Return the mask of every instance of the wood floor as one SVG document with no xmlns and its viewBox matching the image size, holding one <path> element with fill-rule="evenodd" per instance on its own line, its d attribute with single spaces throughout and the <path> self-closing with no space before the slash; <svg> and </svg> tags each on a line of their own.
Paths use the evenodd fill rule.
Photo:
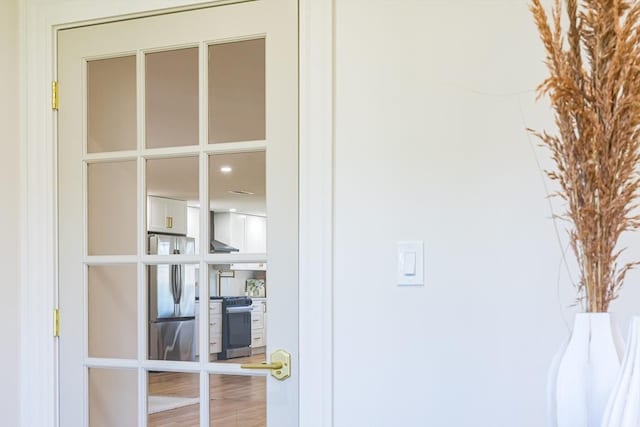
<svg viewBox="0 0 640 427">
<path fill-rule="evenodd" d="M 266 378 L 246 376 L 211 374 L 210 379 L 210 427 L 266 427 Z M 150 372 L 148 386 L 150 395 L 195 398 L 199 397 L 199 374 L 187 373 L 157 372 Z M 199 404 L 195 404 L 148 415 L 148 423 L 149 427 L 199 427 Z M 244 358 L 240 358 L 219 362 L 240 363 L 257 363 L 265 360 L 265 354 Z"/>
</svg>

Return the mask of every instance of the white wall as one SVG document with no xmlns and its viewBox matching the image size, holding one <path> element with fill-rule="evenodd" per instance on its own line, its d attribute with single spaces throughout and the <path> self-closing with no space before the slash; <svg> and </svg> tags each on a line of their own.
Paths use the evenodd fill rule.
<svg viewBox="0 0 640 427">
<path fill-rule="evenodd" d="M 18 425 L 19 413 L 19 323 L 19 239 L 19 179 L 18 104 L 18 0 L 1 0 L 0 6 L 0 81 L 3 85 L 2 94 L 3 98 L 0 104 L 0 126 L 1 132 L 0 145 L 2 152 L 0 159 L 0 200 L 2 200 L 0 211 L 0 234 L 2 241 L 0 248 L 0 269 L 2 276 L 0 283 L 0 325 L 2 325 L 2 345 L 0 349 L 0 366 L 2 366 L 2 384 L 0 388 L 0 413 L 2 417 L 0 425 L 14 426 Z"/>
<path fill-rule="evenodd" d="M 563 269 L 557 289 L 560 254 L 535 157 L 524 127 L 551 127 L 551 116 L 544 102 L 535 104 L 533 89 L 544 77 L 543 52 L 525 0 L 478 1 L 464 0 L 336 0 L 335 239 L 335 427 L 437 426 L 442 427 L 539 427 L 545 424 L 545 386 L 547 365 L 567 333 L 561 313 L 571 322 L 571 310 L 560 310 L 573 302 L 573 292 Z M 424 240 L 426 253 L 426 287 L 400 288 L 395 285 L 396 241 Z M 640 313 L 640 299 L 635 297 L 613 308 L 622 312 L 624 325 L 629 312 Z M 535 149 L 543 164 L 548 153 Z M 637 275 L 630 277 L 629 287 L 637 286 Z"/>
</svg>

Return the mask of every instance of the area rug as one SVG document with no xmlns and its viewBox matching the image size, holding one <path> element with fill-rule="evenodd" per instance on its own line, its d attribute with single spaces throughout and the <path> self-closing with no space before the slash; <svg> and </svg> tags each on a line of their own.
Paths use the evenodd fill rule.
<svg viewBox="0 0 640 427">
<path fill-rule="evenodd" d="M 151 414 L 176 409 L 182 407 L 198 404 L 199 402 L 199 398 L 192 398 L 169 396 L 162 396 L 150 395 L 148 398 L 148 413 Z"/>
</svg>

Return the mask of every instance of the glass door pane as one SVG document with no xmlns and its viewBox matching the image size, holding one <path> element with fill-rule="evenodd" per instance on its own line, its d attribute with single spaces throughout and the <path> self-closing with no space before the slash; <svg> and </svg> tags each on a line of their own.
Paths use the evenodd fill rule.
<svg viewBox="0 0 640 427">
<path fill-rule="evenodd" d="M 137 127 L 136 116 L 136 55 L 130 55 L 121 57 L 87 61 L 87 152 L 91 153 L 130 150 L 136 150 Z"/>
<path fill-rule="evenodd" d="M 209 250 L 213 253 L 266 253 L 267 228 L 266 193 L 266 164 L 264 151 L 213 155 L 209 159 L 209 197 L 211 225 L 210 230 L 212 241 L 212 246 Z"/>
<path fill-rule="evenodd" d="M 265 140 L 265 39 L 257 39 L 211 45 L 209 49 L 209 143 L 215 143 L 260 140 Z"/>
<path fill-rule="evenodd" d="M 219 375 L 209 375 L 210 387 L 210 427 L 266 427 L 266 376 Z"/>
<path fill-rule="evenodd" d="M 138 418 L 138 393 L 137 370 L 133 369 L 89 368 L 88 372 L 89 388 L 89 427 L 136 426 Z"/>
<path fill-rule="evenodd" d="M 114 161 L 101 163 L 91 163 L 87 165 L 87 196 L 88 255 L 134 255 L 137 251 L 136 241 L 137 229 L 137 172 L 136 161 Z"/>
<path fill-rule="evenodd" d="M 137 269 L 135 264 L 125 264 L 123 265 L 93 265 L 88 267 L 88 350 L 89 357 L 118 358 L 136 359 L 138 338 L 137 327 L 138 300 L 137 295 Z"/>
<path fill-rule="evenodd" d="M 199 374 L 195 373 L 156 371 L 148 372 L 148 396 L 147 400 L 148 412 L 148 427 L 173 427 L 177 426 L 196 427 L 200 425 L 199 384 Z"/>
<path fill-rule="evenodd" d="M 198 157 L 183 157 L 152 159 L 146 160 L 146 230 L 148 235 L 147 250 L 150 255 L 172 255 L 177 249 L 177 254 L 192 255 L 199 253 L 199 249 L 195 243 L 195 236 L 188 233 L 199 233 L 199 215 L 189 214 L 189 206 L 193 209 L 199 209 L 199 166 Z M 163 245 L 152 247 L 152 238 L 158 236 L 164 241 L 175 243 L 175 247 L 171 246 L 170 252 L 163 252 Z"/>
<path fill-rule="evenodd" d="M 267 330 L 267 280 L 266 262 L 254 263 L 213 264 L 209 266 L 210 288 L 211 299 L 209 303 L 209 346 L 210 360 L 222 363 L 258 363 L 266 360 Z M 248 299 L 246 313 L 239 312 L 233 313 L 227 312 L 225 303 L 227 299 L 236 299 L 243 296 Z M 247 349 L 241 354 L 228 354 L 224 351 L 228 348 L 237 349 L 243 347 Z"/>
<path fill-rule="evenodd" d="M 146 147 L 151 148 L 158 148 L 197 145 L 199 138 L 199 109 L 198 48 L 191 48 L 149 53 L 145 55 L 145 65 L 146 84 L 145 95 L 145 117 Z"/>
</svg>

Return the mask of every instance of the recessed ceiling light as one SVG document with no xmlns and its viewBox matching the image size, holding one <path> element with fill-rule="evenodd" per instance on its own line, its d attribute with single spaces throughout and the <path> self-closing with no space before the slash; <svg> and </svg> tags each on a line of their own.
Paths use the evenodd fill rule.
<svg viewBox="0 0 640 427">
<path fill-rule="evenodd" d="M 229 212 L 235 212 L 238 210 L 235 208 L 231 208 L 230 207 Z"/>
<path fill-rule="evenodd" d="M 232 170 L 233 169 L 229 166 L 222 166 L 220 169 L 221 172 L 224 173 L 230 173 Z"/>
</svg>

